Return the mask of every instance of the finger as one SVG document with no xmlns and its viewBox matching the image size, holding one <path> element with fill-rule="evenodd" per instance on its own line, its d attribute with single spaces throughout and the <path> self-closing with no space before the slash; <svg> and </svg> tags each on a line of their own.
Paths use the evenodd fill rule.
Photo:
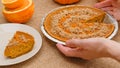
<svg viewBox="0 0 120 68">
<path fill-rule="evenodd" d="M 105 11 L 113 11 L 113 7 L 109 6 L 111 7 L 108 7 L 100 8 Z"/>
<path fill-rule="evenodd" d="M 74 57 L 76 54 L 76 50 L 69 47 L 67 47 L 61 44 L 56 44 L 57 48 L 66 56 L 69 56 Z"/>
<path fill-rule="evenodd" d="M 66 46 L 71 47 L 77 47 L 75 48 L 79 47 L 79 49 L 83 49 L 83 46 L 88 45 L 86 44 L 90 41 L 88 40 L 87 42 L 87 39 L 70 39 L 72 40 L 68 40 L 66 43 Z"/>
<path fill-rule="evenodd" d="M 112 16 L 113 16 L 113 11 L 105 11 Z"/>
<path fill-rule="evenodd" d="M 79 39 L 71 39 L 67 41 L 66 42 L 66 46 L 71 47 L 78 47 L 80 45 L 79 41 L 81 40 Z"/>
<path fill-rule="evenodd" d="M 94 5 L 94 7 L 98 8 L 102 8 L 107 6 L 111 6 L 111 1 L 113 0 L 107 0 L 100 2 Z"/>
<path fill-rule="evenodd" d="M 102 42 L 100 41 L 104 38 L 89 38 L 87 39 L 73 39 L 66 41 L 66 46 L 71 47 L 79 47 L 79 49 L 83 49 L 87 46 L 93 44 L 97 44 L 95 43 Z"/>
<path fill-rule="evenodd" d="M 113 16 L 117 21 L 120 21 L 120 17 L 115 15 L 114 13 Z"/>
<path fill-rule="evenodd" d="M 115 19 L 119 21 L 120 19 L 120 9 L 114 9 L 113 15 Z"/>
</svg>

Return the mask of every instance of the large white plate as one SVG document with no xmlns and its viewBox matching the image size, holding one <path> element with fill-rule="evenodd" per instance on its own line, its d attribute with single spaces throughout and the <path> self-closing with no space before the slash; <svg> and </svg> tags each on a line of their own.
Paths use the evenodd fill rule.
<svg viewBox="0 0 120 68">
<path fill-rule="evenodd" d="M 38 32 L 33 28 L 29 26 L 21 24 L 0 24 L 0 66 L 3 66 L 16 64 L 24 61 L 30 58 L 36 54 L 40 49 L 42 45 L 42 39 L 39 33 L 40 32 Z M 35 43 L 33 48 L 32 51 L 29 52 L 19 57 L 13 59 L 7 58 L 4 56 L 4 50 L 9 41 L 13 36 L 16 31 L 19 31 L 17 30 L 25 32 L 33 36 L 35 40 Z"/>
<path fill-rule="evenodd" d="M 58 9 L 63 8 L 65 7 L 60 7 L 55 9 L 54 9 L 49 12 L 43 17 L 41 27 L 40 25 L 41 30 L 46 37 L 51 40 L 57 43 L 60 43 L 65 45 L 65 42 L 63 42 L 59 40 L 54 38 L 48 34 L 44 28 L 44 25 L 43 24 L 45 19 L 48 14 Z M 108 38 L 108 39 L 112 39 L 116 34 L 118 30 L 118 23 L 112 16 L 107 13 L 106 14 L 106 18 L 105 16 L 104 22 L 106 22 L 114 24 L 115 28 L 113 32 Z M 64 6 L 67 7 L 71 7 L 69 6 Z M 74 6 L 73 4 L 72 6 Z"/>
</svg>

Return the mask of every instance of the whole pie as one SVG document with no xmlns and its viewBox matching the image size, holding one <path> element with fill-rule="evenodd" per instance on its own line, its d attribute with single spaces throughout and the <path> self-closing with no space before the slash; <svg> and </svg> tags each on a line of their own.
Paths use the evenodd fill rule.
<svg viewBox="0 0 120 68">
<path fill-rule="evenodd" d="M 44 23 L 44 27 L 47 33 L 54 38 L 59 39 L 57 40 L 65 41 L 69 39 L 75 38 L 80 39 L 95 37 L 109 37 L 114 30 L 114 25 L 110 23 L 104 23 L 103 21 L 105 17 L 105 12 L 101 10 L 95 8 L 83 6 L 70 6 L 68 7 L 60 8 L 53 11 L 48 14 L 45 18 Z"/>
<path fill-rule="evenodd" d="M 35 42 L 34 43 L 34 39 L 33 36 L 27 33 L 19 31 L 17 31 L 14 35 L 13 37 L 8 44 L 5 49 L 4 54 L 6 57 L 13 58 L 20 56 L 32 50 Z"/>
</svg>

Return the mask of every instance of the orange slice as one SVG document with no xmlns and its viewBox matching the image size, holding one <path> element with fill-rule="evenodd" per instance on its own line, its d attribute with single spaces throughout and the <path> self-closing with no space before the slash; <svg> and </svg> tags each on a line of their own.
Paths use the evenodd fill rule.
<svg viewBox="0 0 120 68">
<path fill-rule="evenodd" d="M 23 0 L 2 0 L 2 5 L 3 3 L 6 8 L 11 8 L 11 9 L 19 7 L 22 5 Z"/>
<path fill-rule="evenodd" d="M 60 4 L 71 4 L 79 2 L 81 0 L 53 0 L 56 2 Z"/>
<path fill-rule="evenodd" d="M 3 13 L 5 17 L 9 22 L 20 23 L 24 23 L 28 21 L 32 16 L 34 11 L 34 5 L 32 1 L 33 0 L 24 0 L 23 3 L 23 5 L 18 8 L 14 9 L 9 9 L 4 7 L 3 9 Z"/>
</svg>

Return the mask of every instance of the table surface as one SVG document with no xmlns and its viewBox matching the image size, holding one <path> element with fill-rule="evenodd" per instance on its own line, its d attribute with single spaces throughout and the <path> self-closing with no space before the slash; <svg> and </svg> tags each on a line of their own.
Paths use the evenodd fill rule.
<svg viewBox="0 0 120 68">
<path fill-rule="evenodd" d="M 35 11 L 33 16 L 31 20 L 24 25 L 28 25 L 33 27 L 39 32 L 42 37 L 43 42 L 42 47 L 40 50 L 35 56 L 28 60 L 18 64 L 9 66 L 0 67 L 1 68 L 120 68 L 120 63 L 117 61 L 113 59 L 109 58 L 101 58 L 89 61 L 86 61 L 79 58 L 72 58 L 64 56 L 56 47 L 55 44 L 57 44 L 53 42 L 46 38 L 42 33 L 39 26 L 40 26 L 41 22 L 41 20 L 44 16 L 47 13 L 51 10 L 55 8 L 63 6 L 64 5 L 60 5 L 56 3 L 52 0 L 34 0 L 35 7 Z M 92 6 L 98 1 L 94 0 L 82 0 L 78 3 L 73 5 L 81 5 Z M 8 23 L 5 19 L 2 14 L 2 8 L 3 6 L 0 1 L 0 24 L 4 23 Z M 120 29 L 117 34 L 113 39 L 114 40 L 118 42 L 120 42 Z M 0 62 L 2 62 L 1 60 Z"/>
</svg>

